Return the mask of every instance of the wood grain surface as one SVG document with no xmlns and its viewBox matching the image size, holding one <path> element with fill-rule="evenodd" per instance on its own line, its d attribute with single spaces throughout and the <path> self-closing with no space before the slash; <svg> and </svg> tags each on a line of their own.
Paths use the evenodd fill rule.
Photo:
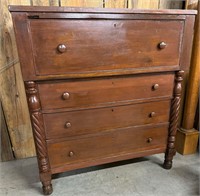
<svg viewBox="0 0 200 196">
<path fill-rule="evenodd" d="M 57 81 L 56 83 L 48 82 L 40 83 L 38 86 L 40 94 L 40 97 L 42 108 L 45 111 L 51 109 L 67 108 L 68 110 L 92 107 L 104 106 L 110 104 L 114 105 L 120 103 L 145 101 L 144 99 L 148 99 L 146 101 L 155 98 L 168 98 L 168 99 L 172 97 L 173 83 L 174 77 L 173 73 L 169 73 L 165 74 L 145 75 L 141 76 L 141 75 L 133 77 L 124 77 L 106 78 L 92 80 L 88 79 L 75 81 L 74 80 L 62 82 Z M 66 99 L 62 98 L 64 93 L 68 93 L 69 97 Z M 154 85 L 158 85 L 159 85 L 158 89 L 154 90 Z"/>
<path fill-rule="evenodd" d="M 126 105 L 110 107 L 101 108 L 97 109 L 88 109 L 80 111 L 76 111 L 57 113 L 48 114 L 44 114 L 44 119 L 46 130 L 47 139 L 63 138 L 65 137 L 81 135 L 85 134 L 102 133 L 110 129 L 114 129 L 124 127 L 146 124 L 154 124 L 164 122 L 168 122 L 169 117 L 170 100 L 165 101 L 145 103 L 130 105 L 131 104 Z M 66 123 L 70 123 L 70 127 L 66 127 Z M 153 111 L 155 114 L 152 118 L 151 114 Z"/>
<path fill-rule="evenodd" d="M 112 70 L 138 68 L 139 69 L 144 69 L 150 67 L 170 66 L 179 65 L 179 54 L 181 46 L 183 22 L 173 21 L 167 21 L 125 20 L 121 21 L 117 20 L 85 20 L 83 24 L 80 19 L 74 20 L 49 20 L 43 19 L 45 20 L 30 20 L 30 27 L 33 51 L 35 65 L 36 75 L 49 75 L 73 73 L 85 73 L 94 71 L 97 72 L 104 72 Z M 60 44 L 64 44 L 66 47 L 66 51 L 61 53 L 57 48 Z M 160 50 L 158 46 L 162 41 L 167 44 L 166 48 Z M 62 26 L 62 31 L 59 30 Z M 22 66 L 27 66 L 23 64 Z"/>
<path fill-rule="evenodd" d="M 53 142 L 48 143 L 48 151 L 50 159 L 51 169 L 67 165 L 73 164 L 77 167 L 77 163 L 81 168 L 81 165 L 87 166 L 93 162 L 97 165 L 100 160 L 102 159 L 118 157 L 129 154 L 129 157 L 134 156 L 134 154 L 144 150 L 161 149 L 165 148 L 167 143 L 168 127 L 168 123 L 167 123 L 155 126 L 149 126 L 133 127 L 125 128 L 99 136 L 95 137 L 95 136 L 80 139 L 76 140 L 67 141 Z M 148 139 L 152 137 L 152 141 L 149 144 Z M 70 152 L 73 152 L 73 154 L 69 155 Z M 67 170 L 67 168 L 64 169 Z"/>
<path fill-rule="evenodd" d="M 0 136 L 1 142 L 0 140 L 1 144 L 1 154 L 0 161 L 7 161 L 14 160 L 14 156 L 12 148 L 12 146 L 9 135 L 7 125 L 6 123 L 4 114 L 1 103 L 0 104 L 0 130 L 1 138 Z"/>
<path fill-rule="evenodd" d="M 61 6 L 65 6 L 80 7 L 103 7 L 103 1 L 101 0 L 60 0 L 61 4 Z"/>
</svg>

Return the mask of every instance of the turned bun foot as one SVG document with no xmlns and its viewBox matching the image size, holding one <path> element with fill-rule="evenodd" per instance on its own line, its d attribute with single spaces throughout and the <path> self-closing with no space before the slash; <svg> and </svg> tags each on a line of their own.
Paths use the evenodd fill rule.
<svg viewBox="0 0 200 196">
<path fill-rule="evenodd" d="M 166 169 L 171 169 L 172 167 L 172 161 L 164 161 L 163 168 Z"/>
<path fill-rule="evenodd" d="M 53 191 L 52 184 L 49 185 L 41 187 L 43 188 L 43 191 L 44 195 L 50 195 Z"/>
</svg>

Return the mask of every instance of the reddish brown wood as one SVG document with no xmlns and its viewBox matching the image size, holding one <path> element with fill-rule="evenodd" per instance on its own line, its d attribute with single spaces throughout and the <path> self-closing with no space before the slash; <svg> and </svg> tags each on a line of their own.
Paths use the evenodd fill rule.
<svg viewBox="0 0 200 196">
<path fill-rule="evenodd" d="M 66 13 L 68 14 L 64 13 L 39 13 L 35 12 L 37 13 L 27 13 L 27 18 L 32 19 L 81 19 L 101 19 L 106 20 L 110 19 L 119 20 L 129 20 L 133 19 L 136 20 L 140 20 L 147 19 L 147 15 L 149 20 L 169 20 L 167 19 L 174 20 L 184 20 L 186 16 L 184 15 L 162 15 L 150 14 L 146 14 L 142 15 L 143 14 L 139 14 L 119 13 L 121 12 L 113 14 L 111 13 L 97 13 L 99 14 L 93 13 Z"/>
<path fill-rule="evenodd" d="M 164 168 L 169 169 L 172 165 L 172 160 L 175 153 L 174 144 L 180 105 L 180 97 L 182 74 L 179 68 L 188 69 L 191 47 L 192 33 L 195 11 L 187 10 L 138 10 L 116 9 L 94 9 L 51 7 L 30 7 L 10 6 L 12 14 L 23 77 L 26 85 L 27 97 L 30 111 L 34 134 L 41 180 L 45 194 L 50 194 L 52 190 L 51 181 L 51 174 L 121 160 L 165 152 Z"/>
<path fill-rule="evenodd" d="M 152 99 L 157 97 L 162 98 L 171 98 L 172 96 L 174 73 L 168 73 L 166 74 L 144 75 L 143 76 L 127 77 L 107 78 L 92 80 L 66 81 L 51 83 L 47 82 L 39 84 L 38 86 L 40 93 L 40 97 L 42 108 L 44 111 L 51 109 L 66 108 L 69 110 L 92 107 L 96 107 L 108 105 L 112 103 L 114 105 L 132 101 L 138 102 L 139 100 Z"/>
<path fill-rule="evenodd" d="M 33 54 L 37 58 L 34 58 L 36 75 L 51 75 L 80 73 L 95 72 L 104 72 L 112 70 L 129 69 L 137 68 L 142 69 L 150 67 L 161 67 L 179 65 L 179 54 L 181 45 L 183 25 L 183 21 L 162 21 L 162 22 L 154 20 L 150 21 L 144 20 L 126 20 L 122 21 L 112 20 L 88 20 L 81 22 L 83 20 L 48 20 L 44 19 L 42 20 L 30 20 L 30 33 L 32 41 Z M 62 53 L 57 51 L 57 46 L 61 43 L 67 46 L 66 51 Z M 167 46 L 161 50 L 158 48 L 158 44 L 162 41 L 166 41 Z"/>
<path fill-rule="evenodd" d="M 141 14 L 141 15 L 145 14 L 172 15 L 194 15 L 198 12 L 195 10 L 171 10 L 167 9 L 165 10 L 159 9 L 161 10 L 151 9 L 143 9 L 145 10 L 139 9 L 122 9 L 102 8 L 91 8 L 71 7 L 59 7 L 53 6 L 55 7 L 39 6 L 35 7 L 27 6 L 11 6 L 10 4 L 9 8 L 10 12 L 32 12 L 39 13 L 37 12 L 54 13 L 56 12 L 61 13 L 65 12 L 68 13 L 72 13 L 70 12 L 79 13 L 122 13 Z"/>
<path fill-rule="evenodd" d="M 43 119 L 41 111 L 40 104 L 38 96 L 38 92 L 36 83 L 32 81 L 30 81 L 25 83 L 27 97 L 30 114 L 33 130 L 34 139 L 35 143 L 37 156 L 39 169 L 40 173 L 40 177 L 41 181 L 42 181 L 44 194 L 51 194 L 53 190 L 52 188 L 51 181 L 51 174 L 50 167 L 48 159 L 46 143 L 45 138 L 45 133 L 44 128 Z"/>
<path fill-rule="evenodd" d="M 167 143 L 168 127 L 168 123 L 167 123 L 156 126 L 148 126 L 134 127 L 124 128 L 107 133 L 102 135 L 96 136 L 92 136 L 84 138 L 64 141 L 48 143 L 48 152 L 49 154 L 51 167 L 54 168 L 62 167 L 63 165 L 80 164 L 86 162 L 90 162 L 90 160 L 100 160 L 105 158 L 114 156 L 117 157 L 141 151 L 146 149 L 150 150 L 158 148 L 163 148 Z M 149 143 L 149 137 L 153 140 Z"/>
<path fill-rule="evenodd" d="M 44 114 L 44 121 L 46 129 L 46 135 L 47 139 L 58 138 L 81 135 L 98 133 L 102 133 L 109 130 L 124 127 L 133 126 L 145 124 L 154 124 L 168 121 L 169 117 L 170 100 L 165 100 L 167 101 L 153 102 L 147 103 L 122 105 L 113 107 L 108 107 L 96 109 L 88 109 L 80 111 L 75 111 L 56 113 Z M 149 117 L 153 110 L 157 115 L 153 117 Z M 68 126 L 65 125 L 68 124 Z"/>
<path fill-rule="evenodd" d="M 180 107 L 181 95 L 181 83 L 183 79 L 183 71 L 180 71 L 176 72 L 175 84 L 174 91 L 174 97 L 172 100 L 170 116 L 170 121 L 169 132 L 167 148 L 166 150 L 165 157 L 164 165 L 163 165 L 165 169 L 170 169 L 172 166 L 172 159 L 176 152 L 175 147 L 175 138 L 178 126 L 179 111 Z"/>
<path fill-rule="evenodd" d="M 28 51 L 32 51 L 32 49 L 30 43 L 31 41 L 28 28 L 26 13 L 12 13 L 13 24 L 14 26 L 15 34 L 17 45 L 18 52 L 20 63 L 22 74 L 24 81 L 28 81 L 32 80 L 31 77 L 31 76 L 35 74 L 34 67 L 34 60 L 32 52 L 26 52 Z"/>
<path fill-rule="evenodd" d="M 70 165 L 63 165 L 59 167 L 51 169 L 53 175 L 54 174 L 59 173 L 76 169 L 81 168 L 97 165 L 119 161 L 131 159 L 140 157 L 149 156 L 155 154 L 157 154 L 165 152 L 166 147 L 164 146 L 160 148 L 150 149 L 146 149 L 125 154 L 118 156 L 114 156 L 105 157 L 101 159 L 96 160 L 96 159 L 91 160 L 87 162 L 84 162 L 74 163 Z"/>
<path fill-rule="evenodd" d="M 187 75 L 189 71 L 190 65 L 191 56 L 192 52 L 193 35 L 194 31 L 194 26 L 195 16 L 193 15 L 191 16 L 187 16 L 185 20 L 185 24 L 183 38 L 182 48 L 180 56 L 180 69 L 184 71 L 186 73 L 183 75 Z"/>
</svg>

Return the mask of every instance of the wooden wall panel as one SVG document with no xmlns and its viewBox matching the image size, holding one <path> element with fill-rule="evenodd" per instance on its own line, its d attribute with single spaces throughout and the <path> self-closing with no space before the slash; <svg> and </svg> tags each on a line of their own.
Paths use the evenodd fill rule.
<svg viewBox="0 0 200 196">
<path fill-rule="evenodd" d="M 0 148 L 1 154 L 0 160 L 3 161 L 9 161 L 14 159 L 14 155 L 12 150 L 12 146 L 11 143 L 10 138 L 7 127 L 4 115 L 1 103 L 0 104 L 0 146 L 1 144 Z"/>
<path fill-rule="evenodd" d="M 30 0 L 30 4 L 34 6 L 49 6 L 50 5 L 50 1 L 48 0 Z"/>
<path fill-rule="evenodd" d="M 52 6 L 59 6 L 59 4 L 60 0 L 49 0 L 49 5 Z"/>
<path fill-rule="evenodd" d="M 199 0 L 186 0 L 185 7 L 187 9 L 197 9 L 198 1 Z"/>
<path fill-rule="evenodd" d="M 127 8 L 128 4 L 128 0 L 105 0 L 104 2 L 105 8 Z"/>
<path fill-rule="evenodd" d="M 61 4 L 61 6 L 65 6 L 80 7 L 103 7 L 103 0 L 60 0 Z"/>
<path fill-rule="evenodd" d="M 15 157 L 20 158 L 29 157 L 35 155 L 35 151 L 31 127 L 26 99 L 24 91 L 24 85 L 22 79 L 20 67 L 19 65 L 17 51 L 12 22 L 10 14 L 8 10 L 8 5 L 11 4 L 15 5 L 16 4 L 30 5 L 30 1 L 26 0 L 21 1 L 17 0 L 2 0 L 1 3 L 1 37 L 0 52 L 1 56 L 0 73 L 0 83 L 1 89 L 0 98 L 2 102 L 4 112 L 10 138 L 13 148 Z"/>
<path fill-rule="evenodd" d="M 185 1 L 173 0 L 160 0 L 159 5 L 159 9 L 182 9 L 183 7 L 183 2 Z"/>
<path fill-rule="evenodd" d="M 158 9 L 159 7 L 159 0 L 128 0 L 128 8 L 132 8 L 143 9 Z"/>
</svg>

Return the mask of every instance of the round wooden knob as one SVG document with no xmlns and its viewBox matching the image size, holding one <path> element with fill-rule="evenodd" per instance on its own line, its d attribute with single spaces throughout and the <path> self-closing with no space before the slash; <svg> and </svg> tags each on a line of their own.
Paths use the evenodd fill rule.
<svg viewBox="0 0 200 196">
<path fill-rule="evenodd" d="M 66 45 L 62 44 L 59 44 L 57 47 L 58 52 L 63 53 L 65 52 L 67 48 Z"/>
<path fill-rule="evenodd" d="M 156 113 L 155 112 L 151 112 L 150 115 L 150 117 L 155 117 L 156 115 Z"/>
<path fill-rule="evenodd" d="M 162 41 L 162 43 L 161 41 L 158 45 L 159 49 L 163 49 L 168 45 L 166 43 Z"/>
<path fill-rule="evenodd" d="M 70 122 L 66 122 L 65 125 L 66 128 L 70 128 L 71 127 L 71 123 Z"/>
<path fill-rule="evenodd" d="M 69 157 L 70 157 L 74 156 L 74 152 L 72 151 L 69 152 Z"/>
<path fill-rule="evenodd" d="M 147 141 L 147 143 L 151 143 L 153 139 L 152 138 L 148 138 Z"/>
<path fill-rule="evenodd" d="M 64 92 L 62 96 L 63 99 L 65 100 L 69 99 L 70 96 L 68 92 Z"/>
<path fill-rule="evenodd" d="M 157 90 L 159 88 L 159 84 L 154 84 L 152 88 L 153 90 Z"/>
</svg>

